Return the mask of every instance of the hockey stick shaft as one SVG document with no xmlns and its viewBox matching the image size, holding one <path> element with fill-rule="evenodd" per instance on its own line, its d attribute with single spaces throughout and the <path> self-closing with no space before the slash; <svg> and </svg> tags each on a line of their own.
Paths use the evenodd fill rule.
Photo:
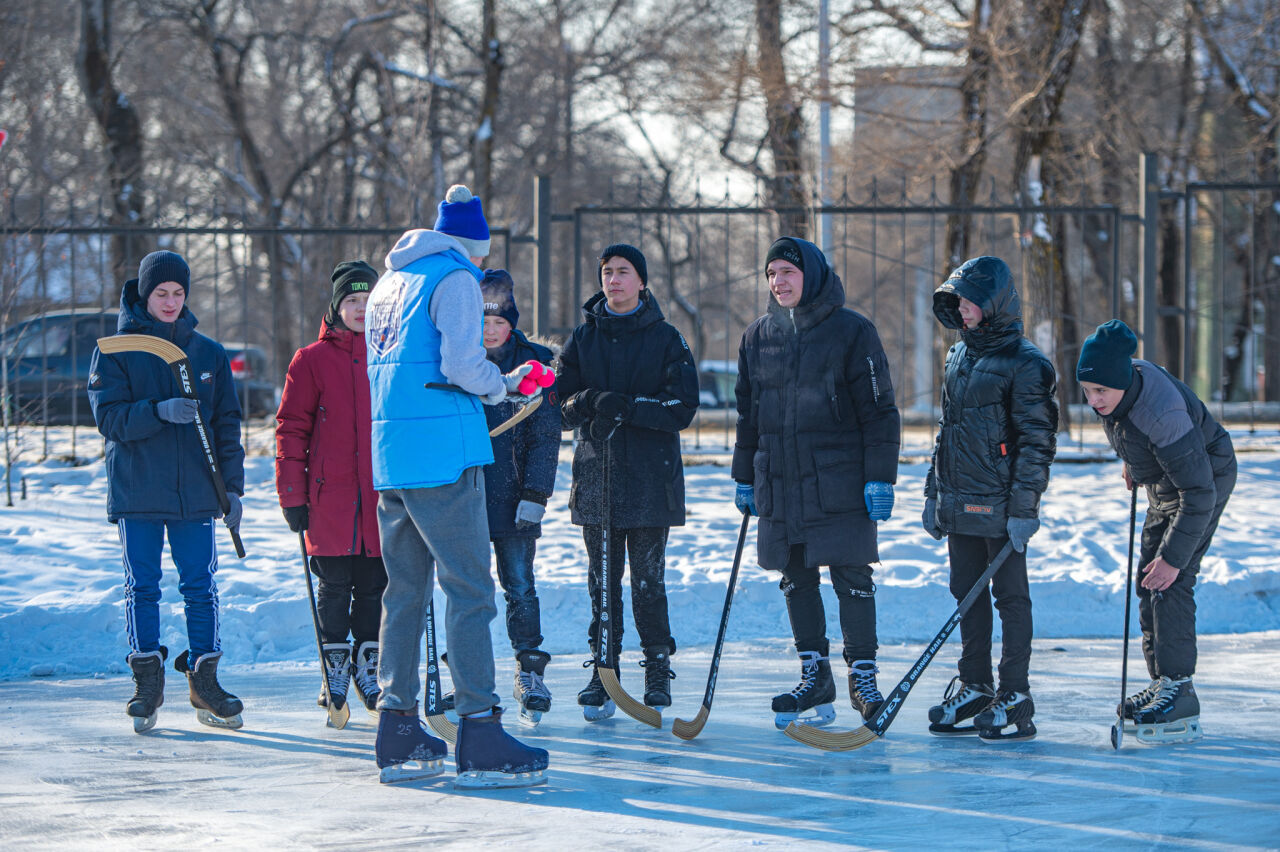
<svg viewBox="0 0 1280 852">
<path fill-rule="evenodd" d="M 428 601 L 425 622 L 425 633 L 427 665 L 425 717 L 428 725 L 450 744 L 456 743 L 456 725 L 448 720 L 441 706 L 443 696 L 439 672 L 439 665 L 435 633 L 434 600 Z"/>
<path fill-rule="evenodd" d="M 678 737 L 688 740 L 697 736 L 705 725 L 711 709 L 721 656 L 734 592 L 743 554 L 750 517 L 750 513 L 744 513 L 736 548 L 735 556 L 728 584 L 717 637 L 714 648 L 706 687 L 701 707 L 695 720 L 690 723 L 678 718 L 672 722 L 672 733 Z"/>
<path fill-rule="evenodd" d="M 321 665 L 322 683 L 328 717 L 335 728 L 342 729 L 349 719 L 349 709 L 344 702 L 342 709 L 336 708 L 330 691 L 328 673 L 328 665 L 325 657 L 317 604 L 306 546 L 305 532 L 299 530 L 298 535 L 314 631 Z"/>
<path fill-rule="evenodd" d="M 858 748 L 882 736 L 896 717 L 909 693 L 960 621 L 1013 551 L 1012 543 L 1007 541 L 958 605 L 956 609 L 905 676 L 890 693 L 874 718 L 858 729 L 848 732 L 830 732 L 807 726 L 797 726 L 793 721 L 784 732 L 798 741 L 815 748 L 834 751 Z"/>
<path fill-rule="evenodd" d="M 1129 525 L 1128 555 L 1122 652 L 1122 670 L 1120 700 L 1118 707 L 1118 718 L 1113 729 L 1112 744 L 1117 751 L 1123 739 L 1124 708 L 1127 690 L 1127 669 L 1133 581 L 1137 491 L 1136 484 L 1130 489 L 1131 493 Z"/>
</svg>

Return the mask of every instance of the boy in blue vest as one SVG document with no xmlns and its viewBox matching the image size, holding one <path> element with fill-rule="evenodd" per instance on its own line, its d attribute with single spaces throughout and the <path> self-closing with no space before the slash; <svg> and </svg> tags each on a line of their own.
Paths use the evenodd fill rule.
<svg viewBox="0 0 1280 852">
<path fill-rule="evenodd" d="M 545 781 L 547 751 L 525 746 L 503 732 L 489 625 L 496 615 L 490 566 L 483 467 L 494 460 L 482 404 L 497 405 L 513 394 L 530 368 L 525 366 L 505 375 L 486 356 L 482 340 L 483 312 L 479 264 L 489 251 L 489 233 L 480 201 L 461 185 L 449 189 L 433 230 L 413 229 L 404 234 L 385 258 L 386 271 L 372 291 L 365 315 L 371 397 L 373 485 L 379 493 L 378 522 L 388 579 L 380 628 L 378 762 L 383 783 L 440 774 L 448 745 L 427 733 L 418 714 L 419 666 L 428 603 L 432 598 L 436 568 L 447 599 L 446 634 L 459 723 L 455 748 L 456 787 L 524 786 Z"/>
</svg>

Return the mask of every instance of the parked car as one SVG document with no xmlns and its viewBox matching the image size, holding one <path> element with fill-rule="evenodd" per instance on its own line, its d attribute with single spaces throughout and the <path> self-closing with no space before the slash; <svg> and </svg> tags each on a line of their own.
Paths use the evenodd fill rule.
<svg viewBox="0 0 1280 852">
<path fill-rule="evenodd" d="M 0 339 L 0 349 L 7 357 L 7 385 L 14 422 L 90 425 L 94 423 L 87 393 L 90 360 L 98 338 L 115 333 L 118 315 L 116 310 L 57 311 L 28 319 L 11 326 Z M 278 394 L 268 375 L 266 354 L 260 348 L 238 343 L 225 344 L 242 407 L 252 417 L 272 415 L 276 411 Z"/>
<path fill-rule="evenodd" d="M 700 408 L 730 408 L 736 405 L 735 387 L 738 373 L 736 362 L 713 360 L 703 360 L 699 362 Z"/>
</svg>

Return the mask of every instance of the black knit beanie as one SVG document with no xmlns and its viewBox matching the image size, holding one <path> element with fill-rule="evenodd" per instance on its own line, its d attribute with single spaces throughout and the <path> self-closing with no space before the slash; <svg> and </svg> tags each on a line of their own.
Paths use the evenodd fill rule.
<svg viewBox="0 0 1280 852">
<path fill-rule="evenodd" d="M 804 270 L 803 256 L 797 243 L 791 237 L 782 237 L 775 241 L 771 246 L 766 256 L 765 263 L 765 269 L 774 260 L 780 259 L 790 263 L 802 271 Z"/>
<path fill-rule="evenodd" d="M 350 260 L 338 263 L 331 274 L 332 294 L 330 305 L 330 318 L 337 318 L 340 304 L 350 294 L 360 292 L 369 293 L 380 276 L 372 266 L 363 260 Z"/>
<path fill-rule="evenodd" d="M 506 320 L 514 330 L 518 325 L 519 313 L 514 297 L 514 282 L 507 270 L 497 269 L 486 269 L 481 283 L 484 311 L 485 316 L 498 316 Z"/>
<path fill-rule="evenodd" d="M 173 281 L 182 286 L 189 301 L 190 295 L 190 268 L 181 255 L 171 251 L 161 250 L 146 255 L 139 264 L 138 279 L 138 291 L 142 304 L 145 305 L 153 290 L 162 283 Z"/>
<path fill-rule="evenodd" d="M 601 254 L 599 258 L 599 267 L 602 269 L 606 261 L 613 257 L 620 257 L 628 261 L 635 269 L 640 278 L 642 285 L 647 286 L 647 265 L 643 253 L 637 248 L 631 245 L 619 243 L 608 246 Z"/>
<path fill-rule="evenodd" d="M 1081 348 L 1076 374 L 1078 382 L 1088 382 L 1119 390 L 1127 390 L 1132 383 L 1133 371 L 1131 357 L 1137 349 L 1137 338 L 1127 325 L 1116 318 L 1098 326 L 1094 333 L 1087 338 Z"/>
</svg>

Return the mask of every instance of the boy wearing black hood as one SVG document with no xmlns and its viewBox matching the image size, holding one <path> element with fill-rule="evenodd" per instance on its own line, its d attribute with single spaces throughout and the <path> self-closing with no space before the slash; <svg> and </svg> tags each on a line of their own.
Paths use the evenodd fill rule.
<svg viewBox="0 0 1280 852">
<path fill-rule="evenodd" d="M 940 736 L 975 734 L 989 742 L 1031 739 L 1036 733 L 1028 681 L 1032 624 L 1025 551 L 1027 542 L 1039 527 L 1038 510 L 1055 454 L 1058 417 L 1055 368 L 1036 346 L 1023 337 L 1020 301 L 1007 263 L 987 255 L 966 261 L 934 292 L 933 310 L 938 322 L 962 335 L 946 356 L 939 428 L 925 487 L 924 528 L 935 540 L 947 535 L 951 569 L 950 590 L 959 602 L 1008 541 L 1013 551 L 960 622 L 962 651 L 955 677 L 940 704 L 929 709 L 930 732 Z M 1003 637 L 998 690 L 992 686 L 992 594 L 1001 619 Z M 973 725 L 956 727 L 971 718 Z"/>
<path fill-rule="evenodd" d="M 845 306 L 845 288 L 816 245 L 799 238 L 784 237 L 774 242 L 767 254 L 765 272 L 771 296 L 767 313 L 745 330 L 740 347 L 736 397 L 739 416 L 731 476 L 738 482 L 735 503 L 742 512 L 758 515 L 758 564 L 779 573 L 802 671 L 800 684 L 773 699 L 774 722 L 781 730 L 791 722 L 822 726 L 834 720 L 835 686 L 830 667 L 825 613 L 820 593 L 820 566 L 828 566 L 838 600 L 851 704 L 867 720 L 884 701 L 876 684 L 876 618 L 871 563 L 878 561 L 876 522 L 890 518 L 900 442 L 900 422 L 886 356 L 873 323 Z"/>
<path fill-rule="evenodd" d="M 666 322 L 655 298 L 647 288 L 647 266 L 643 254 L 633 246 L 615 243 L 600 253 L 600 290 L 583 305 L 584 322 L 574 330 L 561 353 L 557 379 L 565 429 L 580 428 L 569 501 L 573 523 L 582 526 L 589 559 L 588 587 L 593 613 L 588 637 L 593 650 L 592 677 L 577 699 L 589 721 L 611 717 L 614 707 L 603 687 L 593 661 L 599 657 L 603 521 L 603 499 L 608 498 L 610 523 L 609 600 L 620 601 L 624 554 L 630 556 L 632 604 L 635 623 L 645 657 L 645 705 L 659 708 L 670 705 L 670 656 L 676 649 L 669 622 L 665 589 L 665 549 L 670 527 L 685 524 L 684 481 L 678 433 L 690 424 L 698 404 L 698 383 L 694 360 L 680 332 Z M 611 447 L 611 494 L 603 495 L 603 458 L 606 441 Z M 615 662 L 621 650 L 621 623 L 608 632 Z"/>
</svg>

